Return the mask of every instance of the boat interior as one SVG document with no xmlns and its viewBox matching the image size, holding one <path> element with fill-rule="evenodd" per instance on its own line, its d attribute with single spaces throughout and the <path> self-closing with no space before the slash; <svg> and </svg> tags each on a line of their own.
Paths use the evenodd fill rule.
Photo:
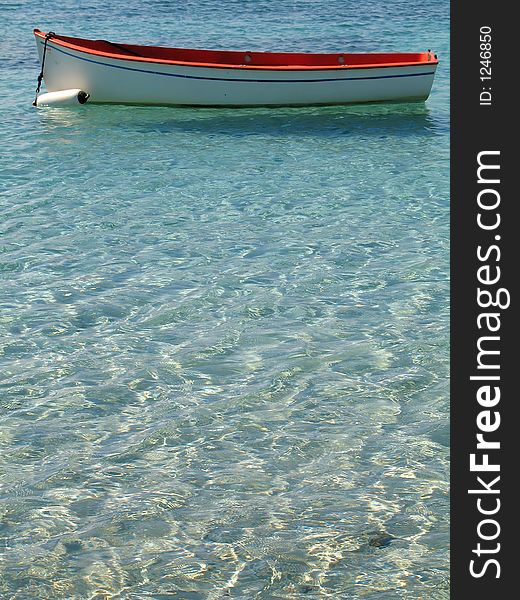
<svg viewBox="0 0 520 600">
<path fill-rule="evenodd" d="M 92 40 L 53 34 L 52 43 L 106 57 L 132 59 L 130 60 L 188 64 L 196 66 L 228 67 L 233 68 L 239 67 L 279 69 L 316 69 L 349 67 L 354 68 L 369 68 L 414 65 L 425 63 L 436 64 L 438 61 L 436 55 L 431 52 L 401 53 L 315 53 L 234 51 L 224 50 L 209 50 L 174 48 L 115 43 L 107 40 Z M 46 34 L 36 29 L 35 34 L 43 39 Z"/>
</svg>

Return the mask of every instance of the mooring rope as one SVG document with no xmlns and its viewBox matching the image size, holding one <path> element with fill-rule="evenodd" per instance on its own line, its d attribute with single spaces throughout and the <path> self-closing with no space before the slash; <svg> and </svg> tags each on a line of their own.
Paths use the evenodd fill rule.
<svg viewBox="0 0 520 600">
<path fill-rule="evenodd" d="M 56 35 L 54 32 L 48 32 L 45 36 L 44 48 L 43 53 L 42 60 L 41 71 L 38 77 L 38 81 L 35 98 L 33 102 L 33 106 L 37 106 L 37 101 L 40 91 L 44 73 L 45 60 L 46 56 L 47 46 L 48 40 L 52 37 Z"/>
</svg>

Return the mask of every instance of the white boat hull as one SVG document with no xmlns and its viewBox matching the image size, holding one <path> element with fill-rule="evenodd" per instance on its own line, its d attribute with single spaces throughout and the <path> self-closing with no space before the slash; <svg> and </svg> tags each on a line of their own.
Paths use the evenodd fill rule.
<svg viewBox="0 0 520 600">
<path fill-rule="evenodd" d="M 44 81 L 49 92 L 79 88 L 90 94 L 89 103 L 124 103 L 154 105 L 243 106 L 340 104 L 368 102 L 425 101 L 430 93 L 437 65 L 427 63 L 410 66 L 301 70 L 258 69 L 192 66 L 143 61 L 135 61 L 101 56 L 60 46 L 49 39 L 47 47 L 44 75 Z M 37 45 L 41 60 L 43 55 L 44 41 L 36 36 Z"/>
</svg>

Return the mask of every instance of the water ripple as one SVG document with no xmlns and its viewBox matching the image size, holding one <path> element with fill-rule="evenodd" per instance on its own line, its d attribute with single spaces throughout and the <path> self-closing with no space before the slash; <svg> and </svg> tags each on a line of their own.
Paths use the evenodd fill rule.
<svg viewBox="0 0 520 600">
<path fill-rule="evenodd" d="M 347 3 L 245 1 L 127 2 L 124 7 L 96 0 L 38 4 L 25 0 L 1 5 L 10 30 L 17 34 L 19 45 L 0 40 L 5 57 L 0 75 L 6 93 L 0 111 L 0 130 L 4 149 L 0 195 L 0 296 L 1 518 L 2 526 L 0 596 L 8 598 L 140 599 L 303 598 L 448 599 L 448 244 L 449 72 L 448 3 L 444 1 L 421 11 L 412 1 Z M 30 105 L 38 71 L 31 26 L 78 35 L 194 47 L 305 50 L 436 50 L 442 58 L 431 99 L 423 105 L 228 110 L 85 106 L 80 110 L 34 110 Z"/>
</svg>

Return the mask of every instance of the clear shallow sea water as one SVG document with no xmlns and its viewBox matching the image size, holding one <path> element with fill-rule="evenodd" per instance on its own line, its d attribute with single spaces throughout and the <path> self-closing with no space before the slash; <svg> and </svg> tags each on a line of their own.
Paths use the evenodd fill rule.
<svg viewBox="0 0 520 600">
<path fill-rule="evenodd" d="M 444 0 L 428 6 L 412 1 L 234 1 L 3 1 L 0 10 L 4 34 L 1 41 L 0 162 L 0 597 L 8 599 L 319 599 L 436 600 L 448 598 L 448 316 L 449 4 Z M 31 106 L 38 70 L 32 27 L 80 36 L 194 47 L 324 51 L 435 50 L 442 60 L 427 104 L 283 109 L 197 109 L 85 106 L 78 110 L 36 110 Z"/>
</svg>

